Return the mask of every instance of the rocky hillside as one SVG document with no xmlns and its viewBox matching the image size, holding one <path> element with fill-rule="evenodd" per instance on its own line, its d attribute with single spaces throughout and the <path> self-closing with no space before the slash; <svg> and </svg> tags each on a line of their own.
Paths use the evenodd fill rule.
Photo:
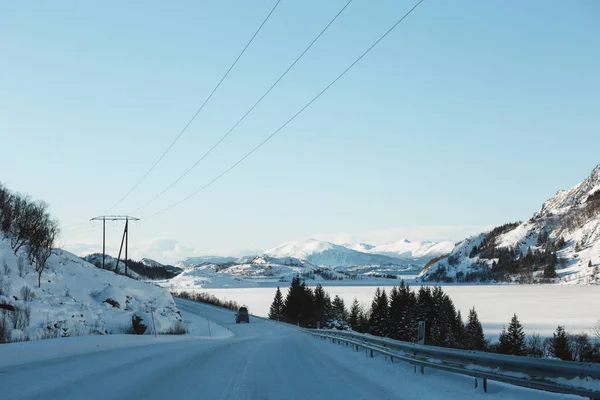
<svg viewBox="0 0 600 400">
<path fill-rule="evenodd" d="M 555 196 L 545 202 L 529 221 L 505 224 L 494 229 L 466 239 L 459 243 L 449 256 L 427 265 L 417 278 L 422 281 L 469 282 L 493 281 L 500 282 L 504 281 L 525 283 L 540 282 L 588 283 L 600 283 L 600 165 L 598 165 L 587 178 L 570 189 L 557 192 Z"/>
</svg>

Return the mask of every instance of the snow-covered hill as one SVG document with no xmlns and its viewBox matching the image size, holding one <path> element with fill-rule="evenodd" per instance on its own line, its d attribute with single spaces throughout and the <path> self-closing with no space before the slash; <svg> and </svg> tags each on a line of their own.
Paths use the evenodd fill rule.
<svg viewBox="0 0 600 400">
<path fill-rule="evenodd" d="M 521 223 L 507 224 L 484 233 L 463 240 L 452 252 L 449 257 L 427 266 L 418 277 L 424 281 L 460 281 L 501 280 L 528 282 L 538 281 L 576 283 L 598 283 L 600 279 L 599 269 L 600 265 L 600 165 L 598 165 L 585 180 L 566 191 L 560 191 L 553 197 L 545 202 L 530 220 Z"/>
<path fill-rule="evenodd" d="M 0 310 L 0 319 L 10 326 L 10 340 L 19 340 L 97 334 L 122 333 L 131 331 L 133 314 L 140 316 L 147 327 L 146 334 L 150 334 L 152 330 L 151 322 L 153 314 L 157 332 L 163 332 L 177 324 L 182 319 L 169 292 L 162 288 L 100 269 L 65 250 L 54 249 L 41 278 L 41 287 L 38 288 L 37 275 L 23 254 L 20 258 L 15 256 L 8 241 L 0 234 L 0 304 L 18 311 Z"/>
<path fill-rule="evenodd" d="M 390 242 L 379 245 L 373 245 L 362 243 L 354 245 L 344 245 L 355 250 L 367 253 L 383 255 L 394 257 L 421 259 L 426 262 L 430 259 L 439 256 L 450 253 L 455 246 L 454 242 L 449 241 L 437 242 L 425 241 L 421 242 L 415 241 L 411 241 L 407 239 L 402 239 L 394 242 Z"/>
</svg>

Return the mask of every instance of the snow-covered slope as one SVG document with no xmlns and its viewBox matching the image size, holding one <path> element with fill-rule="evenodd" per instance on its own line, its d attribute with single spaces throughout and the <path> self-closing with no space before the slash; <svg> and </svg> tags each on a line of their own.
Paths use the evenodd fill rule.
<svg viewBox="0 0 600 400">
<path fill-rule="evenodd" d="M 93 253 L 82 257 L 83 260 L 99 268 L 102 268 L 103 257 L 102 254 L 97 253 Z M 104 258 L 104 268 L 108 270 L 114 271 L 117 263 L 117 259 L 107 254 Z M 120 274 L 125 274 L 125 264 L 122 258 L 119 262 L 118 270 Z M 140 275 L 128 268 L 127 275 L 130 277 L 136 279 L 141 279 Z"/>
<path fill-rule="evenodd" d="M 419 279 L 426 281 L 455 281 L 504 280 L 525 282 L 546 281 L 550 282 L 557 281 L 569 283 L 598 283 L 600 279 L 599 269 L 600 265 L 600 165 L 598 165 L 585 180 L 565 191 L 560 191 L 553 197 L 546 201 L 530 220 L 520 223 L 508 224 L 490 231 L 463 240 L 452 252 L 449 258 L 434 262 L 421 272 Z"/>
<path fill-rule="evenodd" d="M 421 242 L 415 241 L 411 241 L 407 239 L 402 239 L 397 241 L 386 243 L 379 245 L 372 245 L 361 243 L 354 245 L 347 245 L 345 246 L 358 251 L 374 254 L 386 255 L 391 257 L 418 258 L 428 259 L 450 253 L 454 247 L 455 243 L 450 241 L 436 242 L 427 241 Z"/>
<path fill-rule="evenodd" d="M 175 266 L 184 269 L 186 268 L 204 264 L 217 264 L 221 263 L 234 262 L 239 259 L 235 257 L 221 256 L 200 256 L 198 257 L 188 257 L 183 260 L 176 263 L 175 262 Z"/>
<path fill-rule="evenodd" d="M 171 295 L 165 289 L 100 269 L 70 253 L 59 249 L 54 249 L 41 278 L 41 287 L 38 288 L 37 275 L 25 257 L 21 256 L 23 268 L 19 268 L 19 259 L 14 254 L 7 240 L 0 233 L 0 275 L 1 287 L 0 304 L 7 304 L 20 311 L 22 319 L 18 329 L 14 329 L 12 311 L 0 311 L 0 320 L 4 312 L 7 321 L 11 321 L 10 340 L 17 340 L 97 334 L 120 333 L 131 331 L 131 317 L 135 314 L 141 317 L 148 328 L 145 334 L 151 334 L 152 309 L 157 332 L 162 332 L 174 326 L 181 318 Z M 25 317 L 26 312 L 30 313 L 29 318 Z"/>
<path fill-rule="evenodd" d="M 314 239 L 307 239 L 299 241 L 290 242 L 265 252 L 265 255 L 276 258 L 295 258 L 299 260 L 308 262 L 314 265 L 332 267 L 343 267 L 373 265 L 404 265 L 409 264 L 410 260 L 378 254 L 367 253 L 351 249 L 340 245 L 336 245 L 331 243 Z"/>
</svg>

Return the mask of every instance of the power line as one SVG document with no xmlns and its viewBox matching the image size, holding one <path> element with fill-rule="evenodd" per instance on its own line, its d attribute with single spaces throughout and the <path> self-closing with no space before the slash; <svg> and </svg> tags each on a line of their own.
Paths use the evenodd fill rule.
<svg viewBox="0 0 600 400">
<path fill-rule="evenodd" d="M 174 186 L 190 172 L 211 153 L 214 149 L 220 145 L 223 140 L 231 134 L 240 124 L 258 105 L 288 73 L 308 51 L 328 29 L 349 5 L 354 0 L 349 0 L 342 8 L 329 22 L 296 59 L 268 89 L 226 133 L 207 151 L 190 167 L 172 183 L 159 193 L 141 206 L 130 212 L 131 214 L 136 213 L 150 204 L 169 190 Z"/>
<path fill-rule="evenodd" d="M 146 178 L 150 174 L 186 131 L 214 94 L 240 59 L 271 16 L 281 1 L 282 0 L 277 0 L 277 1 L 261 24 L 252 36 L 243 49 L 205 100 L 200 107 L 177 136 L 152 166 L 132 188 L 117 202 L 106 211 L 108 213 L 124 201 Z"/>
<path fill-rule="evenodd" d="M 186 197 L 168 207 L 146 217 L 144 219 L 152 218 L 177 206 L 204 190 L 235 168 L 272 138 L 304 111 L 341 78 L 363 58 L 388 35 L 403 21 L 425 0 L 420 0 L 380 37 L 349 66 L 330 83 L 295 114 L 270 135 L 235 163 L 208 183 Z"/>
</svg>

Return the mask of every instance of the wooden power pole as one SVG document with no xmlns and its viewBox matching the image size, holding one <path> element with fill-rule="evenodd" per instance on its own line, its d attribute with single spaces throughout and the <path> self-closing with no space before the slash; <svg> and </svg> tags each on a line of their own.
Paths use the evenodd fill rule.
<svg viewBox="0 0 600 400">
<path fill-rule="evenodd" d="M 139 218 L 134 217 L 130 216 L 116 215 L 104 215 L 92 218 L 91 221 L 101 220 L 103 224 L 103 242 L 102 246 L 103 250 L 102 255 L 102 268 L 105 269 L 106 244 L 106 237 L 105 226 L 107 220 L 112 221 L 120 221 L 125 220 L 125 225 L 123 235 L 115 268 L 115 272 L 118 273 L 118 268 L 123 247 L 125 244 L 125 257 L 124 261 L 125 269 L 125 275 L 129 274 L 128 273 L 127 258 L 128 260 L 128 224 L 129 220 L 135 221 L 139 221 Z"/>
</svg>

